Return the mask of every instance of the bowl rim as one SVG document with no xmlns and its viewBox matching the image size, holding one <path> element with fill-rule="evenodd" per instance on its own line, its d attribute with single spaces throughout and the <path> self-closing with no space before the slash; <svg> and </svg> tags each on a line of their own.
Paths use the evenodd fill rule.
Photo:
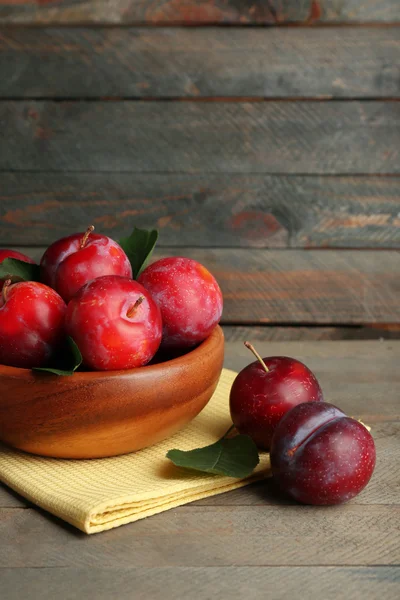
<svg viewBox="0 0 400 600">
<path fill-rule="evenodd" d="M 177 367 L 183 363 L 187 363 L 190 357 L 195 357 L 204 351 L 216 346 L 221 339 L 224 339 L 223 331 L 220 325 L 216 325 L 210 335 L 197 346 L 183 355 L 160 363 L 138 367 L 132 369 L 101 371 L 89 371 L 75 372 L 66 378 L 69 380 L 73 377 L 76 380 L 91 380 L 95 379 L 119 377 L 126 375 L 131 375 L 134 373 L 143 373 L 145 369 L 146 374 L 166 368 Z M 0 376 L 5 375 L 16 378 L 27 379 L 42 377 L 52 377 L 51 373 L 36 371 L 31 369 L 16 367 L 0 364 Z M 53 374 L 53 377 L 59 378 L 60 376 Z"/>
</svg>

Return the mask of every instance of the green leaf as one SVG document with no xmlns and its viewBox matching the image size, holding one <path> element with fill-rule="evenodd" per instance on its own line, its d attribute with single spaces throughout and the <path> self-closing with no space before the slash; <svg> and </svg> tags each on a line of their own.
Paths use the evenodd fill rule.
<svg viewBox="0 0 400 600">
<path fill-rule="evenodd" d="M 22 280 L 25 281 L 40 281 L 40 265 L 28 263 L 14 258 L 6 258 L 0 265 L 0 279 L 11 279 L 13 282 Z"/>
<path fill-rule="evenodd" d="M 217 474 L 237 478 L 243 478 L 250 475 L 259 462 L 259 457 L 257 447 L 251 438 L 246 435 L 239 435 L 228 439 L 224 437 L 215 443 L 205 447 L 187 451 L 173 449 L 168 452 L 166 456 L 177 466 L 213 474 Z"/>
<path fill-rule="evenodd" d="M 143 230 L 135 227 L 130 236 L 125 238 L 121 238 L 118 242 L 129 258 L 132 268 L 133 274 L 133 278 L 136 279 L 144 269 L 147 263 L 150 258 L 156 244 L 158 237 L 158 230 Z"/>
<path fill-rule="evenodd" d="M 74 340 L 70 336 L 67 339 L 67 345 L 54 361 L 57 366 L 52 367 L 34 368 L 33 371 L 39 371 L 46 372 L 60 376 L 72 376 L 82 363 L 82 356 L 80 351 Z"/>
</svg>

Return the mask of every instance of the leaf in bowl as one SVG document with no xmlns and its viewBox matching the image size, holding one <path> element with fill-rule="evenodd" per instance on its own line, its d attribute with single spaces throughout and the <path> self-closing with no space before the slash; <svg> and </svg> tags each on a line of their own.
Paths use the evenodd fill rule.
<svg viewBox="0 0 400 600">
<path fill-rule="evenodd" d="M 60 376 L 70 376 L 82 365 L 82 355 L 75 341 L 71 337 L 67 337 L 67 344 L 62 353 L 60 353 L 55 362 L 57 366 L 45 367 L 39 367 L 32 369 L 35 371 L 39 371 L 46 372 Z"/>
<path fill-rule="evenodd" d="M 152 254 L 158 238 L 158 230 L 143 230 L 135 227 L 130 236 L 129 237 L 121 238 L 118 242 L 127 255 L 132 266 L 133 278 L 136 279 L 144 269 Z"/>
<path fill-rule="evenodd" d="M 10 278 L 13 282 L 18 281 L 40 281 L 40 268 L 38 264 L 29 263 L 13 258 L 7 258 L 0 263 L 0 279 L 5 280 Z"/>
</svg>

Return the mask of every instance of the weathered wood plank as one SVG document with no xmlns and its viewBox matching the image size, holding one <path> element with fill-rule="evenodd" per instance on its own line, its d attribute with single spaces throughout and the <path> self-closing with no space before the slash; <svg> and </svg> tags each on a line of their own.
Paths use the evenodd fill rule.
<svg viewBox="0 0 400 600">
<path fill-rule="evenodd" d="M 246 23 L 277 24 L 296 22 L 302 23 L 329 22 L 387 22 L 400 20 L 400 12 L 397 0 L 320 0 L 271 0 L 267 1 L 242 0 L 238 2 L 234 0 L 157 0 L 153 1 L 145 0 L 138 2 L 134 0 L 98 0 L 94 3 L 89 0 L 53 0 L 37 3 L 33 3 L 28 0 L 0 0 L 0 23 L 95 23 L 198 24 L 227 23 L 240 24 Z"/>
<path fill-rule="evenodd" d="M 400 37 L 398 28 L 331 28 L 328 35 L 325 29 L 203 28 L 194 29 L 142 28 L 60 29 L 4 28 L 0 32 L 0 97 L 62 97 L 66 98 L 95 97 L 291 97 L 394 97 L 400 95 Z"/>
<path fill-rule="evenodd" d="M 363 597 L 368 598 L 382 597 L 386 600 L 398 600 L 398 589 L 400 582 L 400 567 L 369 567 L 302 567 L 181 567 L 109 569 L 92 568 L 88 569 L 73 568 L 5 569 L 0 570 L 0 584 L 7 600 L 19 600 L 26 597 L 50 600 L 57 598 L 72 600 L 81 597 L 87 600 L 108 600 L 113 597 L 122 600 L 166 600 L 195 597 L 199 600 L 229 596 L 230 600 L 241 600 L 245 597 L 251 600 L 262 600 L 271 596 L 268 591 L 273 589 L 273 599 L 278 600 L 287 600 L 298 597 L 299 590 L 310 600 L 337 600 L 339 590 L 345 590 L 346 600 L 358 600 Z"/>
<path fill-rule="evenodd" d="M 12 0 L 0 0 L 0 18 L 3 23 L 27 23 L 53 23 L 99 23 L 194 24 L 258 22 L 272 24 L 278 21 L 307 21 L 310 13 L 310 0 L 284 0 L 284 11 L 281 1 L 276 0 L 266 3 L 262 2 L 255 4 L 249 0 L 238 3 L 233 0 L 226 2 L 222 0 L 158 0 L 152 1 L 146 0 L 139 2 L 132 0 L 99 0 L 94 4 L 88 0 L 62 0 L 56 3 L 52 1 L 32 6 L 28 0 L 20 0 L 16 6 Z"/>
<path fill-rule="evenodd" d="M 384 1 L 378 0 L 323 0 L 320 2 L 321 8 L 321 21 L 326 22 L 364 22 L 368 21 L 383 22 L 398 22 L 400 19 L 400 6 L 397 0 Z"/>
<path fill-rule="evenodd" d="M 88 536 L 65 525 L 55 527 L 55 519 L 35 510 L 4 509 L 0 511 L 0 526 L 2 541 L 0 548 L 0 567 L 126 567 L 205 566 L 299 566 L 305 565 L 337 566 L 397 565 L 400 560 L 399 528 L 400 518 L 400 506 L 370 505 L 359 506 L 350 504 L 319 509 L 305 506 L 197 507 L 183 507 L 108 532 L 102 535 Z"/>
<path fill-rule="evenodd" d="M 360 326 L 332 327 L 328 326 L 320 327 L 316 326 L 312 327 L 296 326 L 270 326 L 266 325 L 262 326 L 240 326 L 225 325 L 223 328 L 226 342 L 242 342 L 246 340 L 251 340 L 252 342 L 293 341 L 306 341 L 361 340 L 375 340 L 400 339 L 400 325 L 393 325 L 385 327 L 381 326 Z"/>
<path fill-rule="evenodd" d="M 395 324 L 400 322 L 400 307 L 398 302 L 400 287 L 398 275 L 400 263 L 400 254 L 394 251 L 296 250 L 199 249 L 198 248 L 162 248 L 155 252 L 154 259 L 166 256 L 187 256 L 205 264 L 215 275 L 221 286 L 224 296 L 223 324 L 255 324 L 259 323 L 316 324 Z M 17 248 L 35 259 L 40 259 L 44 248 Z"/>
<path fill-rule="evenodd" d="M 400 351 L 400 343 L 396 341 L 375 342 L 353 341 L 342 340 L 333 343 L 321 341 L 316 344 L 312 342 L 258 342 L 257 347 L 262 356 L 279 355 L 287 355 L 292 356 L 306 363 L 315 373 L 321 384 L 326 400 L 341 407 L 346 413 L 366 420 L 371 423 L 386 419 L 400 419 L 400 408 L 397 391 L 399 378 L 397 367 Z M 225 353 L 225 364 L 238 372 L 252 360 L 252 356 L 240 341 L 226 344 Z"/>
<path fill-rule="evenodd" d="M 260 175 L 213 175 L 157 174 L 145 175 L 101 173 L 0 173 L 0 245 L 45 244 L 93 223 L 99 231 L 116 238 L 126 234 L 130 222 L 140 227 L 157 227 L 161 232 L 160 244 L 173 246 L 282 247 L 302 248 L 321 247 L 400 247 L 400 177 L 356 177 Z"/>
<path fill-rule="evenodd" d="M 400 468 L 399 463 L 400 441 L 400 422 L 373 422 L 371 432 L 375 440 L 377 457 L 377 462 L 373 477 L 365 490 L 353 500 L 353 504 L 400 504 Z M 255 483 L 247 487 L 228 493 L 195 502 L 190 506 L 226 506 L 230 505 L 241 506 L 292 504 L 296 504 L 279 491 L 272 478 L 264 482 Z M 354 416 L 354 407 L 352 412 Z"/>
<path fill-rule="evenodd" d="M 75 102 L 5 101 L 0 104 L 0 170 L 89 171 L 112 171 L 136 173 L 179 172 L 202 173 L 283 173 L 320 174 L 399 173 L 400 102 L 390 102 L 240 102 Z"/>
<path fill-rule="evenodd" d="M 400 341 L 356 341 L 344 340 L 332 342 L 327 341 L 311 342 L 302 341 L 294 342 L 257 342 L 257 348 L 262 356 L 281 355 L 292 356 L 304 362 L 316 375 L 321 385 L 326 401 L 339 406 L 348 414 L 362 419 L 371 424 L 384 420 L 400 420 L 400 406 L 398 395 L 400 376 L 398 369 L 400 353 Z M 225 364 L 238 372 L 254 359 L 241 342 L 226 343 L 225 352 Z M 397 487 L 400 481 L 397 468 Z"/>
<path fill-rule="evenodd" d="M 209 266 L 216 276 L 223 290 L 225 303 L 224 322 L 237 324 L 262 322 L 267 323 L 352 323 L 356 324 L 371 323 L 395 323 L 400 321 L 400 308 L 398 302 L 400 286 L 397 276 L 400 264 L 400 253 L 385 251 L 368 252 L 336 251 L 282 251 L 225 249 L 193 250 L 186 249 L 184 253 Z M 181 249 L 162 250 L 163 254 L 181 255 Z"/>
</svg>

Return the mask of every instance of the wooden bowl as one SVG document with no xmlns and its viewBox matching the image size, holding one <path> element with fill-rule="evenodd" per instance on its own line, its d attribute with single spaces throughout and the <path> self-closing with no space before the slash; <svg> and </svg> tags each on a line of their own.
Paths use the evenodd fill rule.
<svg viewBox="0 0 400 600">
<path fill-rule="evenodd" d="M 72 376 L 59 376 L 6 366 L 0 366 L 0 440 L 9 445 L 28 452 L 44 456 L 66 458 L 93 458 L 114 456 L 138 450 L 156 443 L 180 430 L 204 408 L 214 392 L 222 369 L 224 352 L 224 340 L 221 327 L 217 327 L 210 337 L 193 350 L 184 355 L 165 362 L 126 371 L 90 372 L 76 373 Z"/>
</svg>

